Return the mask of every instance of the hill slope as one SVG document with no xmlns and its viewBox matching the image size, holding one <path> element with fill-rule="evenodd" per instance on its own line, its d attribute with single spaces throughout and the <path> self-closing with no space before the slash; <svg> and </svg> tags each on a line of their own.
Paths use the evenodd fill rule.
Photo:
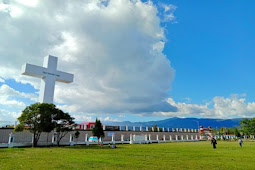
<svg viewBox="0 0 255 170">
<path fill-rule="evenodd" d="M 109 125 L 128 126 L 141 126 L 145 127 L 146 126 L 150 126 L 157 125 L 158 127 L 175 128 L 189 128 L 196 129 L 201 125 L 205 127 L 211 126 L 213 128 L 219 127 L 218 128 L 225 126 L 223 127 L 232 127 L 239 126 L 239 123 L 242 118 L 230 119 L 216 119 L 200 118 L 202 119 L 194 118 L 181 118 L 173 117 L 175 118 L 171 118 L 163 120 L 156 121 L 142 122 L 131 122 L 127 121 L 121 122 L 102 122 L 105 124 Z"/>
</svg>

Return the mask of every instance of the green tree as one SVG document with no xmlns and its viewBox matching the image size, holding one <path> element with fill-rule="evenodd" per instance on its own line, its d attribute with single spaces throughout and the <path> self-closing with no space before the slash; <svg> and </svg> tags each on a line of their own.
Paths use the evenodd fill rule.
<svg viewBox="0 0 255 170">
<path fill-rule="evenodd" d="M 157 125 L 153 125 L 152 128 L 153 126 L 154 132 L 156 132 L 158 131 L 158 129 Z"/>
<path fill-rule="evenodd" d="M 52 114 L 58 111 L 58 110 L 54 104 L 42 103 L 35 103 L 25 108 L 22 112 L 22 114 L 18 119 L 20 123 L 14 130 L 16 132 L 26 130 L 26 129 L 30 131 L 33 135 L 33 142 L 32 146 L 34 147 L 37 146 L 40 136 L 42 132 L 48 132 L 52 131 L 54 127 L 54 123 L 52 121 Z"/>
<path fill-rule="evenodd" d="M 42 117 L 43 121 L 42 119 L 42 124 L 41 124 L 43 132 L 46 132 L 47 134 L 47 145 L 48 147 L 48 143 L 49 133 L 54 129 L 55 125 L 52 119 L 55 112 L 57 112 L 59 109 L 58 110 L 54 104 L 45 103 L 41 103 L 40 106 L 40 110 L 43 114 Z"/>
<path fill-rule="evenodd" d="M 234 130 L 234 134 L 236 137 L 240 137 L 241 136 L 240 132 L 236 127 Z"/>
<path fill-rule="evenodd" d="M 251 135 L 255 135 L 255 118 L 251 118 L 253 119 L 250 119 L 250 127 L 251 125 L 250 130 Z"/>
<path fill-rule="evenodd" d="M 95 126 L 92 130 L 92 133 L 94 137 L 95 135 L 98 139 L 98 145 L 99 143 L 99 138 L 102 138 L 100 139 L 104 138 L 105 135 L 103 130 L 102 125 L 100 121 L 100 119 L 99 121 L 96 117 Z"/>
<path fill-rule="evenodd" d="M 240 124 L 242 129 L 241 130 L 244 135 L 250 135 L 251 131 L 251 127 L 250 123 L 251 123 L 249 119 L 246 118 L 242 120 L 241 119 Z"/>
<path fill-rule="evenodd" d="M 249 119 L 246 118 L 242 120 L 241 119 L 240 124 L 242 128 L 241 131 L 244 133 L 242 134 L 249 135 L 255 135 L 255 118 Z"/>
<path fill-rule="evenodd" d="M 63 110 L 58 110 L 53 116 L 54 128 L 55 126 L 54 130 L 57 136 L 57 146 L 61 145 L 60 144 L 61 139 L 70 131 L 72 131 L 73 127 L 76 125 L 73 120 L 75 119 L 69 115 L 69 114 L 62 111 Z"/>
<path fill-rule="evenodd" d="M 227 128 L 225 127 L 221 127 L 220 129 L 220 133 L 221 135 L 225 135 L 227 131 Z"/>
<path fill-rule="evenodd" d="M 227 134 L 234 134 L 234 130 L 236 129 L 233 128 L 227 128 L 226 133 Z"/>
<path fill-rule="evenodd" d="M 214 128 L 212 130 L 212 135 L 218 135 L 218 130 Z"/>
</svg>

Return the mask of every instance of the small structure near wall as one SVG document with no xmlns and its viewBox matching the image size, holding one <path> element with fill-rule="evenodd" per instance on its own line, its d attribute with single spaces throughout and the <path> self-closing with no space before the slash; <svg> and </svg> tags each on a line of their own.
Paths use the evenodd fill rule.
<svg viewBox="0 0 255 170">
<path fill-rule="evenodd" d="M 143 144 L 147 143 L 146 140 L 147 136 L 143 135 L 145 134 L 137 135 L 134 134 L 132 138 L 133 141 L 132 144 L 136 144 L 134 143 L 139 144 Z"/>
<path fill-rule="evenodd" d="M 208 128 L 204 128 L 203 126 L 200 126 L 199 132 L 199 136 L 200 135 L 202 139 L 207 139 L 213 136 L 212 130 L 210 125 L 209 127 L 208 125 Z"/>
<path fill-rule="evenodd" d="M 75 130 L 92 130 L 95 126 L 95 122 L 82 122 L 84 123 L 77 124 L 77 127 L 76 125 Z M 121 130 L 120 126 L 119 126 L 103 125 L 102 123 L 103 130 L 108 131 L 119 131 Z"/>
<path fill-rule="evenodd" d="M 75 129 L 78 130 L 92 130 L 95 126 L 95 122 L 84 122 L 79 124 L 78 124 Z"/>
</svg>

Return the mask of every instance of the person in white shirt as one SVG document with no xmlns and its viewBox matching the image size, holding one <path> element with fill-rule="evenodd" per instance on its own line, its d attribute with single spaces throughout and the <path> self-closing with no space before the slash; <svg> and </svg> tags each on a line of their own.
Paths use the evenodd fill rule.
<svg viewBox="0 0 255 170">
<path fill-rule="evenodd" d="M 241 138 L 239 138 L 238 142 L 240 146 L 241 148 L 242 146 L 242 144 L 243 142 Z"/>
</svg>

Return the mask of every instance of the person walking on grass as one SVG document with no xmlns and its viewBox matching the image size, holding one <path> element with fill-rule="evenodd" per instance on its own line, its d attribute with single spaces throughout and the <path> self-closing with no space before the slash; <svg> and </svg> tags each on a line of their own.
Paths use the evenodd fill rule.
<svg viewBox="0 0 255 170">
<path fill-rule="evenodd" d="M 213 149 L 216 149 L 216 146 L 217 142 L 215 138 L 213 137 L 212 136 L 211 143 L 212 145 L 213 143 Z"/>
<path fill-rule="evenodd" d="M 239 138 L 238 142 L 240 146 L 241 148 L 242 146 L 242 144 L 243 142 L 241 138 Z"/>
</svg>

